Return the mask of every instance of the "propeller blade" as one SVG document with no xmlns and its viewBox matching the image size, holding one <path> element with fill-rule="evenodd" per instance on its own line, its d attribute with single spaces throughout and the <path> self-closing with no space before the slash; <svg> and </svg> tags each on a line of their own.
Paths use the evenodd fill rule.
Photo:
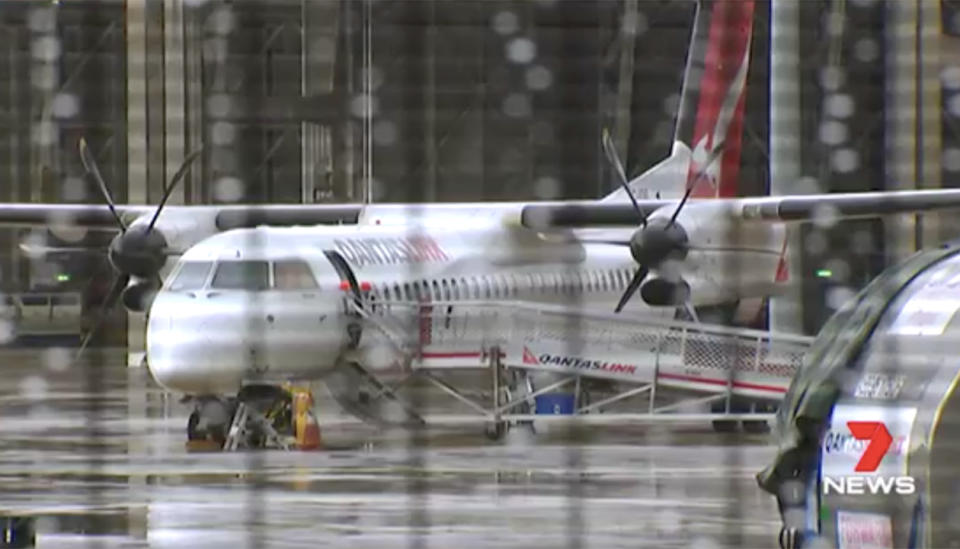
<svg viewBox="0 0 960 549">
<path fill-rule="evenodd" d="M 81 161 L 87 173 L 91 175 L 98 185 L 102 195 L 113 216 L 123 231 L 125 232 L 127 228 L 117 211 L 111 194 L 99 171 L 97 164 L 84 138 L 80 137 L 79 148 Z"/>
<path fill-rule="evenodd" d="M 130 275 L 126 274 L 120 274 L 115 280 L 101 306 L 96 320 L 91 328 L 85 336 L 78 351 L 74 357 L 74 361 L 79 360 L 90 342 L 103 325 L 122 292 L 129 282 Z"/>
<path fill-rule="evenodd" d="M 625 291 L 615 309 L 616 314 L 620 312 L 629 300 L 638 289 L 648 273 L 648 268 L 642 265 L 638 269 L 629 283 Z"/>
<path fill-rule="evenodd" d="M 608 160 L 614 167 L 619 177 L 621 186 L 623 187 L 630 199 L 638 216 L 642 226 L 646 227 L 646 219 L 631 189 L 622 163 L 608 131 L 605 127 L 602 134 L 602 147 Z"/>
<path fill-rule="evenodd" d="M 184 160 L 167 186 L 155 212 L 148 226 L 147 233 L 153 228 L 161 212 L 170 196 L 189 168 L 192 164 L 199 156 L 203 149 L 202 144 L 198 149 L 189 154 Z"/>
<path fill-rule="evenodd" d="M 671 226 L 674 222 L 695 188 L 701 180 L 705 178 L 710 167 L 721 155 L 725 145 L 725 141 L 721 141 L 713 149 L 710 154 L 706 163 L 701 170 L 697 173 L 692 182 L 688 185 L 684 195 L 670 219 L 667 226 Z"/>
</svg>

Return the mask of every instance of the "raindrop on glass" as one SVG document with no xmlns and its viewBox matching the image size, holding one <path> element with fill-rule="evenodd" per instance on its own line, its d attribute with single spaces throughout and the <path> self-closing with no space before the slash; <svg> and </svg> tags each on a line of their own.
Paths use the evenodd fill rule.
<svg viewBox="0 0 960 549">
<path fill-rule="evenodd" d="M 244 184 L 239 178 L 231 176 L 225 176 L 216 181 L 214 185 L 214 195 L 217 200 L 223 202 L 238 202 L 244 197 Z"/>
<path fill-rule="evenodd" d="M 952 147 L 944 149 L 943 154 L 943 165 L 945 170 L 953 172 L 957 172 L 960 171 L 960 149 Z"/>
<path fill-rule="evenodd" d="M 79 102 L 76 96 L 69 93 L 58 93 L 53 99 L 51 105 L 51 114 L 58 118 L 71 118 L 77 115 L 79 111 Z"/>
<path fill-rule="evenodd" d="M 34 59 L 49 62 L 54 62 L 60 57 L 61 51 L 61 46 L 60 42 L 56 37 L 50 36 L 39 36 L 32 41 L 31 48 L 31 52 Z"/>
<path fill-rule="evenodd" d="M 538 177 L 534 183 L 534 192 L 536 197 L 540 199 L 547 200 L 555 199 L 559 197 L 561 193 L 561 186 L 560 181 L 553 177 L 548 176 Z"/>
<path fill-rule="evenodd" d="M 824 108 L 827 114 L 832 117 L 841 119 L 850 117 L 854 113 L 855 107 L 853 99 L 849 94 L 841 93 L 829 94 L 825 99 Z"/>
<path fill-rule="evenodd" d="M 859 169 L 859 155 L 856 150 L 848 148 L 837 149 L 832 155 L 831 160 L 833 170 L 839 173 L 849 173 Z"/>
<path fill-rule="evenodd" d="M 218 121 L 211 126 L 211 139 L 213 144 L 219 146 L 229 146 L 235 141 L 236 135 L 236 128 L 234 124 L 226 122 Z"/>
<path fill-rule="evenodd" d="M 506 54 L 507 59 L 514 63 L 523 64 L 532 62 L 536 56 L 536 46 L 533 41 L 528 38 L 523 37 L 519 37 L 510 40 L 505 46 Z"/>
<path fill-rule="evenodd" d="M 842 68 L 833 66 L 821 68 L 820 75 L 820 84 L 825 90 L 832 91 L 836 91 L 844 85 L 846 77 L 844 70 Z"/>
<path fill-rule="evenodd" d="M 624 14 L 622 25 L 622 32 L 626 35 L 642 35 L 649 29 L 646 16 L 641 12 L 637 12 L 630 14 Z"/>
<path fill-rule="evenodd" d="M 538 91 L 548 89 L 552 84 L 553 78 L 551 71 L 545 67 L 540 65 L 539 65 L 528 68 L 525 75 L 526 84 L 529 89 Z"/>
<path fill-rule="evenodd" d="M 510 11 L 501 11 L 494 15 L 492 22 L 492 26 L 495 32 L 505 36 L 515 33 L 519 28 L 519 23 L 517 15 Z"/>
<path fill-rule="evenodd" d="M 512 93 L 505 98 L 503 102 L 503 110 L 506 115 L 515 118 L 527 117 L 531 115 L 532 109 L 529 96 L 525 94 L 517 93 Z"/>
<path fill-rule="evenodd" d="M 848 130 L 846 124 L 833 120 L 828 120 L 821 124 L 819 132 L 819 140 L 825 144 L 835 146 L 840 144 L 847 140 L 848 134 Z"/>
<path fill-rule="evenodd" d="M 378 120 L 373 127 L 373 139 L 376 144 L 380 146 L 389 146 L 395 144 L 397 140 L 397 131 L 396 126 L 392 121 L 386 120 Z"/>
</svg>

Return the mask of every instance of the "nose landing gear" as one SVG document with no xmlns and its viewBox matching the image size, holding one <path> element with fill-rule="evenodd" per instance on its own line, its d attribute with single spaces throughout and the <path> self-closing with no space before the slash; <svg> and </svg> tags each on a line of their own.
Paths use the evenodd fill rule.
<svg viewBox="0 0 960 549">
<path fill-rule="evenodd" d="M 243 388 L 235 399 L 223 399 L 216 397 L 203 397 L 197 400 L 196 406 L 188 421 L 187 432 L 189 449 L 225 450 L 250 449 L 315 449 L 321 445 L 319 426 L 312 412 L 314 402 L 312 392 L 305 388 L 267 385 L 250 385 Z"/>
</svg>

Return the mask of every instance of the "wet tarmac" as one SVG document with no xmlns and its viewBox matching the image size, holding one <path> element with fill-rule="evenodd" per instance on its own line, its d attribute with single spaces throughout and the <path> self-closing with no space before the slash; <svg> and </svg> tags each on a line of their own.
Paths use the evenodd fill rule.
<svg viewBox="0 0 960 549">
<path fill-rule="evenodd" d="M 779 523 L 775 501 L 757 488 L 753 476 L 773 455 L 765 436 L 717 435 L 705 425 L 591 427 L 571 444 L 558 429 L 532 439 L 521 431 L 502 442 L 490 442 L 474 427 L 415 435 L 399 431 L 381 432 L 339 421 L 324 426 L 323 435 L 330 448 L 314 452 L 190 453 L 183 445 L 188 406 L 156 387 L 145 369 L 127 369 L 120 354 L 93 356 L 89 365 L 69 368 L 58 351 L 0 351 L 0 515 L 37 517 L 38 547 L 246 547 L 455 548 L 713 548 L 775 547 Z M 335 413 L 321 409 L 322 423 Z"/>
</svg>

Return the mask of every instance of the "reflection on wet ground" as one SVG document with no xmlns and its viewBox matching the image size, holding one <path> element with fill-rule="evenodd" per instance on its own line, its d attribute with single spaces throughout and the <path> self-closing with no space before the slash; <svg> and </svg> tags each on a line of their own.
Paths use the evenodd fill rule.
<svg viewBox="0 0 960 549">
<path fill-rule="evenodd" d="M 779 523 L 774 500 L 758 490 L 752 477 L 773 454 L 764 437 L 734 438 L 712 433 L 707 426 L 589 428 L 579 444 L 568 444 L 558 429 L 534 439 L 517 434 L 503 443 L 490 442 L 475 428 L 417 435 L 401 432 L 378 433 L 346 423 L 324 428 L 323 436 L 337 449 L 315 452 L 188 453 L 183 445 L 188 406 L 157 388 L 145 369 L 125 369 L 122 355 L 103 355 L 88 366 L 69 369 L 52 366 L 43 351 L 0 354 L 5 373 L 0 379 L 0 515 L 35 516 L 39 547 L 349 547 L 353 548 L 416 547 L 456 548 L 485 547 L 678 547 L 709 548 L 774 546 Z"/>
</svg>

